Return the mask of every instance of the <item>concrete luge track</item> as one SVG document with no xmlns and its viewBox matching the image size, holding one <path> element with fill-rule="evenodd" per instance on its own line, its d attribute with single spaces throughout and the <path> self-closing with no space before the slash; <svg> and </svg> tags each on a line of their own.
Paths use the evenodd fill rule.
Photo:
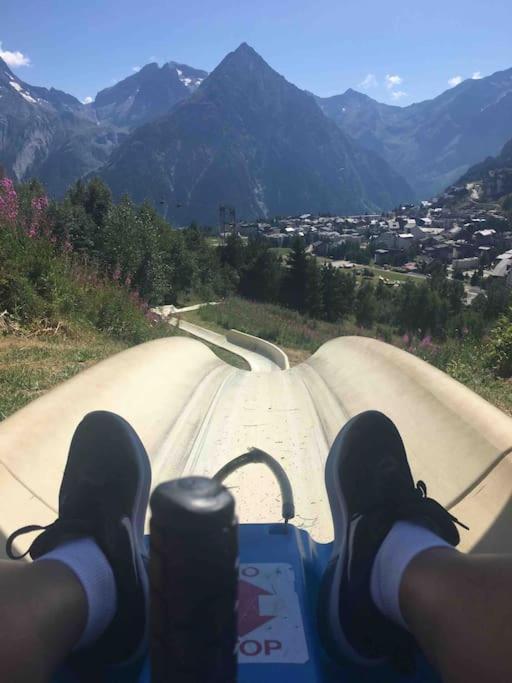
<svg viewBox="0 0 512 683">
<path fill-rule="evenodd" d="M 36 401 L 0 424 L 0 538 L 24 523 L 47 523 L 54 518 L 60 481 L 72 432 L 83 415 L 96 408 L 115 411 L 130 421 L 141 436 L 152 461 L 153 484 L 184 474 L 212 474 L 231 458 L 256 445 L 277 457 L 290 476 L 296 497 L 297 524 L 308 529 L 317 540 L 328 541 L 333 535 L 323 479 L 323 467 L 330 443 L 346 420 L 361 410 L 375 408 L 384 411 L 395 421 L 404 437 L 415 477 L 426 480 L 431 494 L 454 509 L 457 516 L 472 526 L 463 543 L 464 549 L 512 550 L 512 454 L 512 420 L 449 377 L 410 355 L 381 342 L 354 336 L 329 341 L 301 366 L 282 371 L 268 361 L 252 372 L 234 369 L 221 361 L 199 341 L 181 338 L 162 339 L 130 349 L 87 370 Z M 241 521 L 278 521 L 280 512 L 278 486 L 263 466 L 253 464 L 226 480 L 236 495 Z"/>
</svg>

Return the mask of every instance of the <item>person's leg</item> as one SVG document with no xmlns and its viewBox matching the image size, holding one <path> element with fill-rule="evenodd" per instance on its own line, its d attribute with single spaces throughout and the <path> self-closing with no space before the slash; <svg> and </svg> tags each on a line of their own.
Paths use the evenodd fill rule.
<svg viewBox="0 0 512 683">
<path fill-rule="evenodd" d="M 59 665 L 71 651 L 78 641 L 85 627 L 87 616 L 86 596 L 81 584 L 73 572 L 61 562 L 49 560 L 30 564 L 18 564 L 11 561 L 0 561 L 0 602 L 1 608 L 0 631 L 0 657 L 1 679 L 13 683 L 46 683 Z"/>
<path fill-rule="evenodd" d="M 419 482 L 415 487 L 402 440 L 394 424 L 381 413 L 370 411 L 352 418 L 341 431 L 332 446 L 326 463 L 325 480 L 333 517 L 335 535 L 332 558 L 322 581 L 318 611 L 320 632 L 326 650 L 336 659 L 350 659 L 362 665 L 375 665 L 393 662 L 405 667 L 410 665 L 413 652 L 413 633 L 422 645 L 427 643 L 425 634 L 429 632 L 429 614 L 424 614 L 423 632 L 416 634 L 415 627 L 421 621 L 422 611 L 414 612 L 414 626 L 409 625 L 410 612 L 405 618 L 400 600 L 401 581 L 415 561 L 423 552 L 452 555 L 459 540 L 454 518 L 434 500 L 427 497 L 425 483 Z M 466 622 L 464 627 L 479 632 L 480 624 Z M 439 662 L 439 658 L 431 647 L 429 654 L 432 661 Z M 414 580 L 414 588 L 421 592 L 421 581 Z M 408 580 L 408 607 L 412 599 Z"/>
<path fill-rule="evenodd" d="M 409 628 L 429 660 L 441 673 L 445 683 L 504 683 L 512 680 L 512 556 L 466 555 L 453 550 L 433 548 L 420 553 L 412 560 L 404 572 L 400 587 L 400 609 Z"/>
<path fill-rule="evenodd" d="M 128 423 L 112 413 L 96 412 L 88 415 L 79 425 L 73 437 L 59 495 L 59 517 L 54 523 L 44 528 L 31 525 L 11 534 L 6 545 L 7 555 L 16 560 L 15 543 L 18 536 L 39 529 L 43 532 L 32 542 L 29 552 L 34 562 L 31 566 L 0 563 L 0 663 L 3 668 L 3 650 L 13 670 L 19 670 L 20 677 L 8 680 L 45 680 L 63 661 L 72 650 L 76 650 L 75 663 L 100 670 L 107 666 L 131 663 L 142 655 L 147 644 L 149 584 L 145 564 L 144 521 L 150 491 L 151 469 L 144 447 Z M 34 676 L 21 677 L 24 671 L 34 672 Z"/>
</svg>

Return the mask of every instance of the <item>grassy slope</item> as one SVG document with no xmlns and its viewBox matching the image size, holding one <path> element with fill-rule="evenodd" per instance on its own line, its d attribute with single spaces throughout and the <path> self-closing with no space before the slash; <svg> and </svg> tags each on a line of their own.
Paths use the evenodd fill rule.
<svg viewBox="0 0 512 683">
<path fill-rule="evenodd" d="M 214 330 L 224 333 L 226 329 L 233 328 L 267 339 L 281 346 L 288 354 L 292 365 L 299 363 L 309 356 L 326 341 L 335 337 L 350 334 L 369 336 L 376 336 L 376 330 L 359 328 L 351 321 L 335 324 L 307 319 L 292 311 L 278 306 L 244 301 L 234 298 L 221 306 L 204 308 L 184 315 L 186 319 Z M 485 364 L 485 353 L 482 343 L 449 341 L 445 344 L 424 346 L 414 343 L 405 349 L 424 359 L 447 373 L 508 414 L 512 415 L 512 384 L 510 380 L 495 378 Z M 404 343 L 400 337 L 394 336 L 391 341 L 394 345 L 404 348 Z"/>
<path fill-rule="evenodd" d="M 276 305 L 260 304 L 236 298 L 232 298 L 225 304 L 214 307 L 208 307 L 182 314 L 184 319 L 223 334 L 229 329 L 233 328 L 260 337 L 277 344 L 288 354 L 291 365 L 298 364 L 307 358 L 326 341 L 334 337 L 349 334 L 358 334 L 362 331 L 350 323 L 338 325 L 307 319 L 288 309 Z"/>
<path fill-rule="evenodd" d="M 0 421 L 33 400 L 39 397 L 57 385 L 98 362 L 128 348 L 131 344 L 84 326 L 74 324 L 65 328 L 65 332 L 40 334 L 34 335 L 34 331 L 0 336 Z M 241 357 L 207 343 L 203 342 L 223 361 L 238 368 L 248 370 L 249 366 Z M 176 334 L 187 335 L 169 328 L 169 336 Z"/>
<path fill-rule="evenodd" d="M 68 379 L 99 361 L 127 348 L 128 344 L 111 338 L 104 334 L 91 330 L 84 330 L 70 338 L 60 335 L 47 334 L 35 337 L 29 337 L 9 335 L 0 337 L 0 419 L 3 419 L 61 382 Z"/>
<path fill-rule="evenodd" d="M 64 324 L 58 334 L 51 333 L 34 335 L 34 331 L 0 336 L 0 421 L 61 382 L 109 356 L 128 348 L 131 344 L 85 326 L 74 323 L 68 326 Z M 280 345 L 288 354 L 292 365 L 302 362 L 326 341 L 334 337 L 350 334 L 375 335 L 375 331 L 358 328 L 351 320 L 337 325 L 319 321 L 312 321 L 284 308 L 234 299 L 224 306 L 212 307 L 184 314 L 186 319 L 222 333 L 232 327 L 267 339 Z M 484 353 L 480 344 L 450 342 L 441 347 L 434 346 L 427 348 L 413 346 L 408 349 L 446 372 L 512 416 L 512 387 L 510 381 L 495 378 L 485 366 Z M 210 344 L 205 344 L 224 361 L 242 369 L 248 369 L 243 358 Z M 392 340 L 398 346 L 404 346 L 398 337 Z"/>
</svg>

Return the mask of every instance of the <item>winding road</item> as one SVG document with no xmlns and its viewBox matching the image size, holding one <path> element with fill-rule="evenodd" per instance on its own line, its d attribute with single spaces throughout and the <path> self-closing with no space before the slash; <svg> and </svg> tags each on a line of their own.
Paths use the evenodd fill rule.
<svg viewBox="0 0 512 683">
<path fill-rule="evenodd" d="M 297 515 L 293 523 L 308 529 L 317 541 L 330 541 L 333 529 L 323 479 L 323 468 L 329 447 L 340 427 L 353 415 L 368 408 L 381 409 L 396 422 L 404 438 L 415 478 L 425 479 L 431 493 L 471 527 L 463 541 L 463 549 L 512 550 L 512 420 L 448 376 L 407 353 L 376 340 L 356 337 L 337 338 L 323 345 L 309 360 L 289 370 L 263 340 L 241 341 L 252 350 L 234 345 L 226 337 L 196 327 L 187 330 L 247 358 L 252 371 L 239 370 L 224 363 L 199 341 L 178 337 L 157 340 L 129 349 L 81 373 L 0 423 L 0 540 L 17 527 L 29 523 L 47 523 L 54 520 L 61 477 L 72 432 L 85 413 L 97 409 L 114 410 L 132 423 L 142 438 L 152 462 L 153 484 L 189 473 L 211 475 L 227 461 L 254 445 L 274 454 L 289 474 L 295 494 Z M 252 465 L 230 476 L 226 482 L 236 495 L 241 522 L 278 521 L 280 512 L 279 489 L 263 465 Z"/>
</svg>

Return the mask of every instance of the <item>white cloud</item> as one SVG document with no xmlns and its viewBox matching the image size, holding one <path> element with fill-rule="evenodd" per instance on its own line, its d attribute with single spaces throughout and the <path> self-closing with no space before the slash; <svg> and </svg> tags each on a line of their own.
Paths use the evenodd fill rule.
<svg viewBox="0 0 512 683">
<path fill-rule="evenodd" d="M 84 97 L 83 104 L 88 104 L 93 102 L 93 98 L 90 96 Z"/>
<path fill-rule="evenodd" d="M 364 79 L 359 83 L 359 87 L 364 88 L 369 88 L 376 87 L 378 83 L 377 82 L 376 76 L 372 73 L 368 73 Z"/>
<path fill-rule="evenodd" d="M 470 77 L 474 80 L 477 80 L 482 78 L 481 72 L 479 71 L 475 71 L 472 75 L 472 77 Z"/>
<path fill-rule="evenodd" d="M 133 72 L 137 72 L 140 71 L 141 67 L 139 66 L 133 66 L 132 69 Z"/>
<path fill-rule="evenodd" d="M 395 90 L 391 92 L 391 96 L 393 100 L 397 101 L 406 96 L 408 94 L 404 91 L 399 90 Z"/>
<path fill-rule="evenodd" d="M 460 84 L 463 80 L 462 76 L 458 75 L 456 75 L 448 80 L 448 85 L 451 87 L 458 86 L 456 85 Z"/>
<path fill-rule="evenodd" d="M 19 51 L 14 51 L 2 50 L 2 44 L 0 41 L 0 58 L 2 58 L 8 66 L 14 67 L 31 66 L 30 58 Z"/>
<path fill-rule="evenodd" d="M 386 87 L 389 89 L 393 89 L 395 87 L 400 85 L 403 81 L 402 77 L 398 75 L 393 75 L 387 74 L 385 78 L 386 83 Z"/>
</svg>

